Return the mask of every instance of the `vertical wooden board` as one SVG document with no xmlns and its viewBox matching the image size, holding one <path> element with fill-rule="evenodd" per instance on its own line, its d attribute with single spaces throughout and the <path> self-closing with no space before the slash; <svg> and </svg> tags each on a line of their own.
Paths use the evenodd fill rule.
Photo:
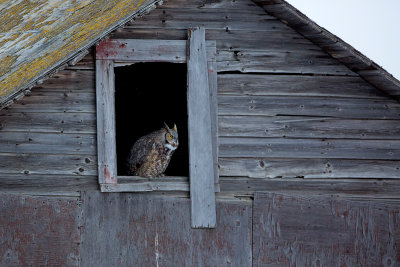
<svg viewBox="0 0 400 267">
<path fill-rule="evenodd" d="M 71 199 L 51 197 L 40 197 L 1 193 L 0 198 L 0 266 L 79 266 L 80 220 L 81 207 L 77 199 Z"/>
<path fill-rule="evenodd" d="M 216 229 L 192 229 L 190 222 L 190 200 L 186 198 L 180 198 L 129 193 L 121 194 L 104 194 L 93 191 L 83 193 L 83 203 L 84 225 L 82 235 L 82 248 L 81 252 L 82 266 L 207 266 L 251 266 L 252 259 L 251 250 L 251 225 L 252 207 L 248 202 L 217 202 L 218 212 L 217 219 L 218 223 Z"/>
<path fill-rule="evenodd" d="M 192 207 L 192 216 L 191 214 L 192 227 L 198 228 L 215 227 L 216 219 L 214 184 L 214 171 L 211 126 L 210 100 L 209 89 L 207 61 L 206 54 L 205 32 L 204 28 L 197 28 L 188 30 L 188 97 L 188 126 L 189 144 L 190 184 L 190 192 Z"/>
<path fill-rule="evenodd" d="M 115 99 L 114 95 L 115 91 L 114 72 L 114 63 L 110 60 L 96 60 L 96 88 L 97 110 L 97 137 L 98 157 L 98 161 L 99 183 L 116 183 L 117 181 L 116 144 L 115 135 Z"/>
<path fill-rule="evenodd" d="M 279 265 L 294 266 L 395 266 L 400 260 L 400 202 L 389 204 L 385 201 L 364 202 L 344 199 L 323 197 L 308 198 L 291 195 L 268 193 L 255 193 L 253 220 L 253 259 L 254 266 L 275 266 Z"/>
<path fill-rule="evenodd" d="M 218 154 L 218 113 L 217 90 L 217 74 L 216 51 L 216 47 L 215 42 L 212 48 L 212 53 L 207 53 L 208 78 L 210 99 L 210 108 L 211 122 L 212 144 L 213 161 L 214 169 L 214 175 L 215 191 L 218 192 L 220 191 L 219 182 Z M 211 49 L 207 50 L 211 52 Z"/>
</svg>

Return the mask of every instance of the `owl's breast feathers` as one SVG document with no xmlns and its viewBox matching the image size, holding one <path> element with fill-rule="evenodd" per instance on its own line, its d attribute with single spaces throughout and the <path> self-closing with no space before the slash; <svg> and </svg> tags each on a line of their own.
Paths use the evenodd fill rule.
<svg viewBox="0 0 400 267">
<path fill-rule="evenodd" d="M 171 159 L 173 153 L 176 148 L 172 149 L 164 145 L 162 140 L 158 137 L 160 136 L 159 131 L 150 134 L 142 137 L 138 139 L 132 148 L 127 162 L 128 172 L 129 175 L 134 175 L 151 178 L 158 177 L 162 176 L 168 166 Z"/>
</svg>

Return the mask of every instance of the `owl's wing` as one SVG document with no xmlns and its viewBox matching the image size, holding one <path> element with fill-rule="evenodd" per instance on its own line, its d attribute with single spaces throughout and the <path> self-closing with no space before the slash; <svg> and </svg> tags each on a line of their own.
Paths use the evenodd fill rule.
<svg viewBox="0 0 400 267">
<path fill-rule="evenodd" d="M 130 154 L 128 160 L 128 165 L 132 166 L 133 165 L 142 165 L 147 159 L 151 151 L 155 149 L 155 140 L 149 136 L 143 136 L 136 141 L 130 152 Z"/>
</svg>

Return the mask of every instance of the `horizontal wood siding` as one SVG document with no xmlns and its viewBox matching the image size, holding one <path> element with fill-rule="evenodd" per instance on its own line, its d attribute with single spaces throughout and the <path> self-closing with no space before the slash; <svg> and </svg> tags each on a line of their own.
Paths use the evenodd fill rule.
<svg viewBox="0 0 400 267">
<path fill-rule="evenodd" d="M 292 179 L 299 191 L 303 182 L 307 190 L 323 188 L 323 181 L 336 183 L 347 182 L 352 184 L 352 192 L 371 192 L 362 184 L 354 181 L 380 179 L 393 184 L 400 176 L 400 104 L 374 87 L 285 24 L 271 16 L 251 1 L 199 1 L 169 0 L 147 15 L 137 19 L 111 34 L 112 39 L 144 39 L 187 40 L 187 28 L 194 26 L 204 26 L 207 41 L 216 41 L 217 50 L 216 59 L 218 74 L 218 108 L 219 164 L 222 191 L 234 192 L 245 191 L 252 192 L 259 188 L 268 188 Z M 4 177 L 4 185 L 11 186 L 14 177 L 19 185 L 24 181 L 33 185 L 33 175 L 43 175 L 43 183 L 48 185 L 51 175 L 64 177 L 68 183 L 86 184 L 90 189 L 97 174 L 95 86 L 94 52 L 92 48 L 87 55 L 79 62 L 32 89 L 32 93 L 5 110 L 0 111 L 0 157 L 3 163 L 0 177 Z M 375 188 L 385 195 L 387 184 Z M 315 180 L 316 184 L 310 187 L 304 180 Z M 338 193 L 347 191 L 342 188 L 333 186 Z M 392 197 L 399 197 L 389 190 Z"/>
<path fill-rule="evenodd" d="M 0 186 L 2 190 L 18 189 L 41 190 L 76 190 L 80 188 L 97 189 L 96 111 L 95 106 L 95 75 L 93 70 L 82 70 L 77 68 L 73 70 L 65 70 L 58 73 L 37 87 L 33 88 L 31 94 L 18 101 L 11 106 L 0 111 Z"/>
<path fill-rule="evenodd" d="M 331 192 L 345 192 L 352 195 L 367 192 L 372 195 L 378 192 L 395 196 L 395 191 L 386 192 L 384 184 L 370 190 L 373 184 L 364 184 L 357 179 L 396 179 L 400 177 L 400 104 L 370 84 L 283 23 L 265 13 L 250 1 L 231 1 L 225 0 L 211 3 L 203 0 L 185 2 L 177 0 L 167 2 L 147 16 L 138 19 L 112 34 L 112 38 L 185 39 L 188 26 L 202 26 L 206 28 L 206 40 L 215 40 L 217 45 L 219 132 L 219 158 L 221 189 L 229 192 L 267 190 L 270 183 L 272 188 L 285 189 L 285 183 L 292 179 L 295 186 L 291 189 L 301 191 L 304 180 L 304 190 Z M 351 192 L 331 183 L 344 183 L 350 185 Z M 315 184 L 305 183 L 304 179 L 313 179 Z"/>
</svg>

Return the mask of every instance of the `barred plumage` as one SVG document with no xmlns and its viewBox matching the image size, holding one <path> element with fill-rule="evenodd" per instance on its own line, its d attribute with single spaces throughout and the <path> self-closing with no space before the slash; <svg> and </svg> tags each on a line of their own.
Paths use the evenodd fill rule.
<svg viewBox="0 0 400 267">
<path fill-rule="evenodd" d="M 138 139 L 133 146 L 127 160 L 127 164 L 128 174 L 131 175 L 146 177 L 151 178 L 163 176 L 166 169 L 171 159 L 173 153 L 179 145 L 178 136 L 176 125 L 171 129 L 165 124 L 165 127 L 161 129 L 148 134 Z"/>
</svg>

